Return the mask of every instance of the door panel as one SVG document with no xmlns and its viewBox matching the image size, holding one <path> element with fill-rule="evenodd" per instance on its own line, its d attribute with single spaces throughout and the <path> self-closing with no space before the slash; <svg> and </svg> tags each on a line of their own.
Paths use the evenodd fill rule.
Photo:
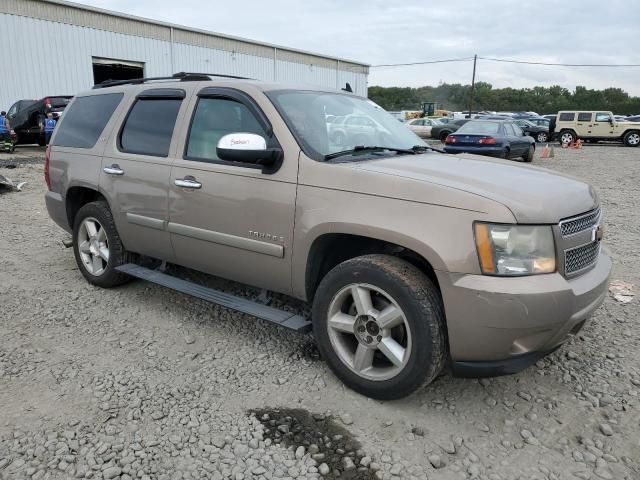
<svg viewBox="0 0 640 480">
<path fill-rule="evenodd" d="M 169 218 L 168 229 L 175 256 L 175 263 L 224 278 L 287 294 L 291 293 L 291 269 L 299 148 L 271 104 L 261 92 L 252 92 L 252 96 L 238 89 L 212 87 L 203 89 L 192 100 L 192 120 L 184 124 L 181 135 L 183 158 L 176 159 L 171 170 L 169 186 Z M 262 169 L 222 160 L 217 156 L 216 144 L 224 135 L 239 132 L 253 133 L 264 137 L 268 147 L 283 148 L 284 158 L 279 170 L 271 173 L 263 173 Z M 185 180 L 196 187 L 185 187 Z"/>
<path fill-rule="evenodd" d="M 127 250 L 169 261 L 173 261 L 173 252 L 167 227 L 168 219 L 168 188 L 172 162 L 176 149 L 174 131 L 175 124 L 181 122 L 187 110 L 186 92 L 166 89 L 147 89 L 139 93 L 138 97 L 126 103 L 133 105 L 123 111 L 118 125 L 124 125 L 120 132 L 115 132 L 104 154 L 100 182 L 101 188 L 109 200 L 118 231 Z M 147 97 L 147 92 L 155 92 L 152 98 Z"/>
<path fill-rule="evenodd" d="M 225 278 L 256 286 L 286 293 L 290 291 L 291 261 L 296 192 L 296 184 L 273 180 L 258 170 L 233 166 L 211 164 L 186 160 L 177 160 L 171 172 L 170 193 L 169 231 L 175 254 L 175 262 L 181 265 Z M 198 189 L 183 188 L 175 185 L 175 180 L 192 177 L 203 186 Z"/>
<path fill-rule="evenodd" d="M 610 116 L 607 112 L 596 112 L 593 124 L 591 136 L 594 137 L 610 137 L 613 135 L 614 129 L 613 125 L 609 122 Z"/>
<path fill-rule="evenodd" d="M 578 137 L 590 137 L 597 136 L 597 133 L 595 131 L 593 120 L 593 113 L 583 112 L 578 112 L 576 117 L 576 121 L 575 130 Z"/>
</svg>

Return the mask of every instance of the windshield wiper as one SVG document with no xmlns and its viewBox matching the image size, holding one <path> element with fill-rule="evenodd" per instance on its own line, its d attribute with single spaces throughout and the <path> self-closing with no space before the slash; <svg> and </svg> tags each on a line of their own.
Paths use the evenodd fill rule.
<svg viewBox="0 0 640 480">
<path fill-rule="evenodd" d="M 443 150 L 427 145 L 416 145 L 412 147 L 412 151 L 416 152 L 414 153 L 419 153 L 428 150 L 436 152 L 445 154 L 448 153 Z"/>
<path fill-rule="evenodd" d="M 383 151 L 385 150 L 403 154 L 415 154 L 419 152 L 414 147 L 411 149 L 403 149 L 391 147 L 375 146 L 369 146 L 359 145 L 351 149 L 332 153 L 324 156 L 324 160 L 328 160 L 336 158 L 341 156 L 350 155 L 356 153 L 371 153 Z"/>
</svg>

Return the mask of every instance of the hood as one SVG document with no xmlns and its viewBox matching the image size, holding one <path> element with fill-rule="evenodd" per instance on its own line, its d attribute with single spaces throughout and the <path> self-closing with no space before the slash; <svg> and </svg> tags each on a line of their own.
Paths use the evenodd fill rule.
<svg viewBox="0 0 640 480">
<path fill-rule="evenodd" d="M 554 224 L 565 218 L 589 211 L 598 205 L 598 197 L 591 186 L 574 178 L 545 169 L 516 163 L 512 161 L 503 160 L 473 155 L 449 155 L 433 153 L 426 153 L 421 155 L 406 155 L 355 163 L 352 167 L 379 174 L 409 179 L 427 184 L 435 184 L 467 192 L 499 202 L 511 211 L 519 223 L 543 223 Z"/>
</svg>

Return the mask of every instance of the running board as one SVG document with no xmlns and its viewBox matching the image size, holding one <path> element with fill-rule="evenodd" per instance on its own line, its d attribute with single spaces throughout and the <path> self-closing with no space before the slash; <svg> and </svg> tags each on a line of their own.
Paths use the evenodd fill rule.
<svg viewBox="0 0 640 480">
<path fill-rule="evenodd" d="M 311 322 L 305 317 L 258 303 L 247 299 L 196 284 L 158 271 L 149 269 L 135 264 L 123 264 L 115 269 L 127 274 L 174 290 L 200 299 L 223 306 L 290 329 L 302 332 L 311 331 Z"/>
</svg>

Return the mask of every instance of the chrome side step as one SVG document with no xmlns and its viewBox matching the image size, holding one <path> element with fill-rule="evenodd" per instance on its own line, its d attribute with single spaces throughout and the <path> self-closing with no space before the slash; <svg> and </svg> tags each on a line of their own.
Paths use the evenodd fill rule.
<svg viewBox="0 0 640 480">
<path fill-rule="evenodd" d="M 200 299 L 223 306 L 290 329 L 302 332 L 311 331 L 311 322 L 303 316 L 264 305 L 247 299 L 196 284 L 158 271 L 149 269 L 135 264 L 125 264 L 115 268 L 118 270 L 129 275 L 154 283 Z"/>
</svg>

